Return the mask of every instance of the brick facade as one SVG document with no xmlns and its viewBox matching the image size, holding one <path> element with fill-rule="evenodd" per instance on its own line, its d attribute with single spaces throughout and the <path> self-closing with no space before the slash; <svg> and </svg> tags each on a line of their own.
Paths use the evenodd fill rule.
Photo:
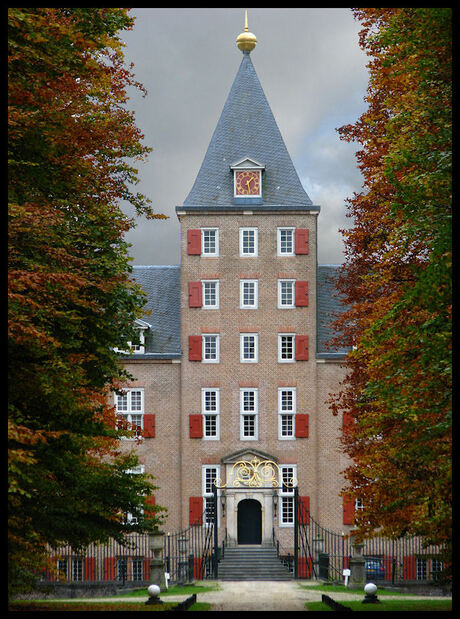
<svg viewBox="0 0 460 619">
<path fill-rule="evenodd" d="M 344 374 L 342 350 L 327 354 L 322 348 L 323 322 L 332 296 L 325 286 L 324 272 L 317 264 L 317 222 L 319 212 L 303 190 L 274 123 L 249 58 L 246 53 L 193 189 L 177 212 L 181 228 L 181 264 L 177 271 L 164 271 L 165 285 L 161 288 L 162 268 L 149 267 L 134 269 L 152 300 L 177 287 L 177 296 L 162 309 L 154 308 L 147 333 L 145 354 L 137 354 L 124 362 L 137 381 L 128 387 L 144 390 L 144 414 L 155 414 L 155 437 L 143 439 L 139 445 L 124 440 L 123 449 L 135 448 L 145 469 L 157 478 L 156 502 L 169 509 L 165 531 L 176 531 L 189 525 L 191 505 L 202 505 L 204 490 L 203 466 L 218 467 L 222 482 L 228 481 L 231 469 L 237 459 L 271 459 L 280 467 L 292 465 L 304 504 L 309 504 L 312 516 L 328 528 L 344 530 L 340 472 L 347 466 L 339 444 L 342 420 L 333 417 L 325 402 L 330 392 L 337 389 Z M 261 487 L 226 490 L 226 514 L 220 513 L 220 536 L 226 534 L 230 543 L 238 543 L 238 501 L 249 498 L 259 501 L 262 512 L 262 543 L 270 543 L 273 531 L 284 547 L 291 548 L 293 527 L 289 522 L 289 502 L 279 490 L 265 484 Z M 231 163 L 252 157 L 261 164 L 263 193 L 261 199 L 234 199 Z M 248 115 L 247 127 L 254 127 L 254 136 L 234 137 L 237 125 L 229 127 L 228 119 Z M 297 231 L 292 234 L 292 255 L 279 255 L 280 228 Z M 246 290 L 254 294 L 255 307 L 241 307 L 242 282 L 257 283 Z M 292 360 L 280 359 L 280 334 L 284 334 L 285 355 L 290 355 L 292 345 Z M 253 255 L 240 255 L 243 242 L 248 242 Z M 251 95 L 243 108 L 239 88 Z M 203 244 L 209 243 L 210 255 L 203 255 Z M 169 311 L 174 320 L 161 325 Z M 218 352 L 218 362 L 205 356 Z M 155 278 L 157 288 L 148 289 Z M 243 238 L 242 229 L 251 230 Z"/>
</svg>

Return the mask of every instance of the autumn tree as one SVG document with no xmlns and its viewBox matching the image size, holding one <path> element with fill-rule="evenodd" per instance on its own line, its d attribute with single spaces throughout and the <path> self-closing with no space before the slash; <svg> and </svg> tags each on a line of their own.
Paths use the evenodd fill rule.
<svg viewBox="0 0 460 619">
<path fill-rule="evenodd" d="M 361 145 L 356 157 L 363 176 L 363 190 L 348 200 L 348 216 L 353 219 L 349 230 L 344 231 L 345 257 L 338 284 L 347 308 L 335 327 L 342 332 L 340 343 L 354 348 L 347 357 L 347 375 L 340 392 L 330 399 L 333 412 L 345 416 L 344 449 L 352 461 L 345 473 L 347 497 L 361 499 L 365 507 L 355 515 L 360 537 L 371 534 L 377 527 L 394 538 L 408 533 L 421 536 L 425 542 L 444 545 L 448 557 L 451 535 L 451 97 L 451 12 L 450 8 L 354 8 L 354 16 L 361 21 L 360 44 L 369 56 L 368 108 L 356 123 L 339 129 L 341 138 Z"/>
<path fill-rule="evenodd" d="M 122 541 L 125 531 L 149 531 L 161 521 L 158 508 L 148 508 L 148 499 L 155 487 L 147 476 L 130 473 L 137 464 L 137 456 L 120 454 L 119 439 L 130 431 L 116 426 L 112 392 L 129 378 L 119 363 L 115 349 L 126 349 L 128 341 L 136 341 L 134 322 L 146 300 L 142 290 L 131 281 L 128 250 L 123 234 L 135 224 L 119 208 L 123 200 L 134 206 L 138 214 L 156 218 L 147 198 L 133 190 L 138 174 L 132 163 L 145 158 L 150 149 L 141 143 L 143 138 L 127 105 L 128 87 L 142 88 L 125 62 L 119 32 L 132 28 L 133 20 L 124 8 L 10 8 L 8 12 L 8 145 L 9 167 L 8 192 L 9 211 L 8 260 L 9 296 L 8 319 L 9 574 L 11 592 L 30 584 L 43 564 L 45 544 L 69 543 L 75 548 L 112 537 Z M 145 516 L 135 527 L 126 523 L 125 513 L 141 514 L 145 508 Z"/>
</svg>

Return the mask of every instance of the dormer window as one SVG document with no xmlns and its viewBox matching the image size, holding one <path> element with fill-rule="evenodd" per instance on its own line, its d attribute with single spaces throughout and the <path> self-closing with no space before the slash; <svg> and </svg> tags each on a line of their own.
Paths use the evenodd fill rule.
<svg viewBox="0 0 460 619">
<path fill-rule="evenodd" d="M 245 158 L 229 166 L 233 173 L 234 202 L 239 203 L 243 203 L 260 204 L 262 200 L 262 173 L 265 167 L 260 163 L 248 158 Z"/>
<path fill-rule="evenodd" d="M 134 343 L 128 341 L 128 350 L 123 350 L 116 348 L 116 352 L 129 355 L 138 354 L 145 354 L 145 331 L 150 328 L 150 324 L 146 322 L 136 318 L 134 327 L 139 330 L 139 335 L 138 342 Z"/>
</svg>

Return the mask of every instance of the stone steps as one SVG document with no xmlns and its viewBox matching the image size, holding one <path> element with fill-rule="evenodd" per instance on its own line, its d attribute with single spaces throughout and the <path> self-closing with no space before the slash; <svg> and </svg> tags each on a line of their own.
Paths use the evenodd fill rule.
<svg viewBox="0 0 460 619">
<path fill-rule="evenodd" d="M 276 548 L 272 547 L 256 546 L 243 546 L 232 548 L 226 548 L 223 559 L 219 562 L 218 571 L 218 578 L 222 580 L 243 580 L 247 581 L 254 580 L 271 580 L 278 581 L 291 580 L 293 576 L 277 557 Z"/>
</svg>

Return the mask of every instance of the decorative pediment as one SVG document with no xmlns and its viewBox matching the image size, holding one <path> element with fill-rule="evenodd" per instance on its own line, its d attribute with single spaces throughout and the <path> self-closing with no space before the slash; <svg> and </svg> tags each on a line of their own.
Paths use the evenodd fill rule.
<svg viewBox="0 0 460 619">
<path fill-rule="evenodd" d="M 237 452 L 221 460 L 226 466 L 226 482 L 219 478 L 215 479 L 214 483 L 216 487 L 221 489 L 230 488 L 234 489 L 243 488 L 280 488 L 283 486 L 294 487 L 297 483 L 296 479 L 283 480 L 281 470 L 276 460 L 270 455 L 258 450 L 248 449 Z"/>
<path fill-rule="evenodd" d="M 249 170 L 247 169 L 256 170 L 264 170 L 266 166 L 248 157 L 244 157 L 230 165 L 230 169 L 235 170 Z"/>
<path fill-rule="evenodd" d="M 244 460 L 251 461 L 256 457 L 260 460 L 270 460 L 276 462 L 279 460 L 276 457 L 272 455 L 257 449 L 251 448 L 246 448 L 233 453 L 223 457 L 220 461 L 224 464 L 233 464 L 239 461 Z"/>
</svg>

